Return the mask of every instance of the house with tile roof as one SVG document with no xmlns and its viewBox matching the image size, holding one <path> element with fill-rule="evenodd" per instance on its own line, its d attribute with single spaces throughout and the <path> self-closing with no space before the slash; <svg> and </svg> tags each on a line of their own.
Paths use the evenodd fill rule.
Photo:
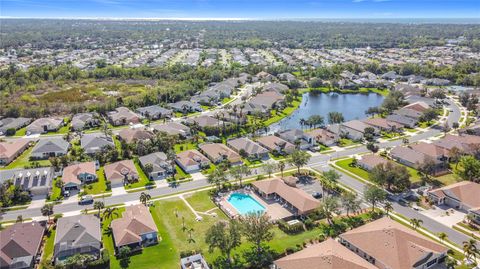
<svg viewBox="0 0 480 269">
<path fill-rule="evenodd" d="M 177 157 L 175 161 L 185 172 L 190 173 L 196 172 L 203 168 L 209 167 L 210 163 L 210 161 L 207 157 L 202 154 L 197 150 L 193 149 L 194 150 L 189 150 L 177 153 L 176 155 Z"/>
<path fill-rule="evenodd" d="M 139 175 L 136 169 L 134 162 L 131 160 L 124 160 L 109 164 L 104 166 L 104 171 L 106 179 L 111 182 L 112 186 L 122 186 L 131 182 L 135 182 L 139 180 Z"/>
<path fill-rule="evenodd" d="M 332 238 L 328 238 L 328 239 L 320 243 L 309 246 L 300 251 L 286 256 L 275 261 L 274 260 L 273 269 L 306 269 L 304 268 L 314 269 L 379 269 L 372 264 L 368 262 Z"/>
<path fill-rule="evenodd" d="M 138 204 L 127 207 L 123 213 L 122 218 L 114 219 L 111 223 L 111 227 L 116 251 L 123 246 L 127 246 L 133 250 L 158 243 L 158 229 L 147 207 L 142 204 Z"/>
<path fill-rule="evenodd" d="M 113 140 L 111 136 L 106 136 L 103 134 L 85 134 L 81 136 L 80 143 L 81 148 L 83 149 L 86 154 L 92 155 L 98 152 L 100 152 L 104 149 L 109 148 L 115 148 L 115 145 Z"/>
<path fill-rule="evenodd" d="M 64 190 L 70 190 L 75 189 L 79 190 L 83 184 L 91 183 L 97 180 L 96 169 L 97 171 L 95 162 L 91 161 L 92 162 L 84 162 L 80 163 L 72 164 L 64 168 L 61 180 L 64 182 Z"/>
<path fill-rule="evenodd" d="M 257 143 L 272 152 L 276 152 L 280 154 L 288 154 L 292 153 L 295 149 L 295 146 L 291 143 L 277 136 L 273 135 L 268 135 L 270 136 L 264 136 L 260 137 L 257 139 Z"/>
<path fill-rule="evenodd" d="M 140 157 L 138 159 L 141 167 L 151 180 L 157 180 L 164 179 L 168 176 L 175 173 L 174 167 L 169 162 L 167 157 L 165 153 L 161 152 L 156 152 Z M 146 166 L 151 165 L 152 169 L 151 171 L 147 171 Z"/>
<path fill-rule="evenodd" d="M 439 205 L 446 205 L 450 207 L 465 211 L 480 208 L 480 184 L 474 182 L 468 181 L 464 181 L 456 183 L 447 186 L 431 190 L 427 192 L 427 196 L 428 196 L 430 200 Z"/>
<path fill-rule="evenodd" d="M 51 157 L 57 157 L 62 156 L 67 154 L 69 147 L 70 149 L 70 144 L 65 140 L 61 137 L 52 137 L 44 139 L 40 139 L 38 143 L 33 147 L 30 157 L 33 159 L 47 159 Z"/>
<path fill-rule="evenodd" d="M 151 139 L 154 137 L 154 133 L 150 131 L 145 128 L 124 128 L 126 129 L 122 129 L 118 134 L 118 137 L 122 140 L 129 144 L 132 143 L 139 141 L 143 141 L 146 140 Z"/>
<path fill-rule="evenodd" d="M 107 116 L 112 124 L 112 125 L 117 126 L 131 124 L 135 124 L 140 123 L 140 117 L 129 109 L 125 107 L 119 107 L 114 110 L 116 111 L 111 111 L 107 113 Z"/>
<path fill-rule="evenodd" d="M 440 265 L 444 263 L 447 256 L 447 252 L 448 248 L 414 231 L 387 217 L 382 218 L 374 221 L 341 234 L 339 237 L 342 244 L 355 253 L 380 269 L 395 269 L 418 268 L 432 268 L 436 265 Z"/>
<path fill-rule="evenodd" d="M 241 156 L 237 153 L 225 145 L 220 143 L 204 143 L 199 145 L 199 147 L 200 151 L 204 153 L 213 163 L 219 163 L 225 160 L 232 164 L 240 164 L 242 163 Z"/>
<path fill-rule="evenodd" d="M 64 119 L 63 118 L 55 117 L 50 117 L 48 118 L 41 118 L 37 119 L 31 123 L 26 127 L 26 134 L 29 135 L 37 134 L 41 134 L 49 132 L 53 132 L 57 131 L 62 127 L 64 123 Z"/>
<path fill-rule="evenodd" d="M 53 256 L 56 263 L 65 261 L 69 257 L 73 256 L 76 254 L 87 254 L 99 258 L 101 254 L 102 244 L 101 239 L 102 241 L 100 219 L 94 215 L 80 214 L 82 215 L 77 215 L 58 219 L 54 243 L 54 252 Z"/>
<path fill-rule="evenodd" d="M 178 122 L 168 122 L 168 123 L 153 125 L 152 127 L 155 132 L 160 133 L 165 133 L 169 135 L 178 135 L 185 138 L 189 137 L 191 135 L 191 131 L 190 127 L 187 126 Z"/>
<path fill-rule="evenodd" d="M 26 126 L 31 123 L 32 119 L 30 118 L 3 118 L 1 119 L 0 120 L 0 135 L 7 135 L 8 130 L 12 130 L 16 131 Z M 8 134 L 8 135 L 12 135 L 13 134 Z"/>
<path fill-rule="evenodd" d="M 34 268 L 36 261 L 41 255 L 40 251 L 45 231 L 45 227 L 41 223 L 34 221 L 26 223 L 18 222 L 6 227 L 4 230 L 0 231 L 0 268 L 10 268 L 21 269 Z"/>
<path fill-rule="evenodd" d="M 4 142 L 0 142 L 0 165 L 7 165 L 13 161 L 19 156 L 29 147 L 31 143 L 29 140 L 23 139 L 17 139 L 13 140 L 9 140 Z"/>
<path fill-rule="evenodd" d="M 247 138 L 241 137 L 242 138 L 237 138 L 228 140 L 227 142 L 227 146 L 228 146 L 238 153 L 243 152 L 249 157 L 247 158 L 256 159 L 268 159 L 269 157 L 269 152 L 268 150 L 257 143 Z"/>
<path fill-rule="evenodd" d="M 100 121 L 97 113 L 92 113 L 88 112 L 86 113 L 79 113 L 74 115 L 70 123 L 72 130 L 77 131 L 81 131 L 85 129 L 96 127 L 100 125 Z"/>
</svg>

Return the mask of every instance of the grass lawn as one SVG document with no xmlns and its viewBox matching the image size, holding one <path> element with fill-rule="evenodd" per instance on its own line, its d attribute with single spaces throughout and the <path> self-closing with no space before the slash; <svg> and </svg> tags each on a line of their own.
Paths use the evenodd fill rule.
<svg viewBox="0 0 480 269">
<path fill-rule="evenodd" d="M 174 149 L 175 153 L 183 152 L 184 151 L 188 150 L 197 149 L 197 145 L 193 143 L 190 141 L 184 141 L 187 143 L 182 143 L 176 144 L 174 145 Z"/>
<path fill-rule="evenodd" d="M 56 229 L 50 229 L 50 232 L 44 237 L 45 243 L 42 257 L 42 261 L 47 261 L 51 259 L 52 259 L 54 250 L 54 243 L 56 231 Z M 39 267 L 42 268 L 42 266 Z"/>
<path fill-rule="evenodd" d="M 368 181 L 370 181 L 369 176 L 369 172 L 359 167 L 355 167 L 351 166 L 350 165 L 353 159 L 354 158 L 348 158 L 350 159 L 346 159 L 335 162 L 336 165 L 360 177 Z M 410 180 L 413 184 L 420 181 L 420 177 L 418 175 L 416 170 L 412 168 L 408 167 L 405 166 L 408 171 L 409 171 L 410 175 Z"/>
<path fill-rule="evenodd" d="M 267 126 L 277 122 L 293 113 L 299 106 L 301 103 L 301 97 L 299 100 L 295 100 L 292 102 L 292 106 L 290 106 L 284 109 L 283 111 L 279 112 L 278 111 L 276 115 L 272 110 L 271 112 L 271 116 L 268 120 L 264 121 L 265 126 Z"/>
<path fill-rule="evenodd" d="M 188 178 L 191 178 L 191 175 L 182 170 L 177 164 L 175 167 L 176 171 L 175 178 L 176 180 L 180 180 Z"/>
<path fill-rule="evenodd" d="M 43 167 L 48 166 L 52 165 L 51 164 L 49 160 L 41 160 L 31 161 L 29 160 L 31 153 L 33 149 L 33 146 L 23 152 L 17 159 L 12 162 L 7 166 L 1 169 L 5 169 L 24 168 L 25 166 L 29 166 L 36 162 L 41 166 Z"/>
<path fill-rule="evenodd" d="M 341 138 L 340 140 L 339 138 L 338 145 L 341 147 L 345 147 L 354 145 L 358 144 L 358 143 L 350 139 L 345 138 Z"/>
<path fill-rule="evenodd" d="M 54 179 L 52 183 L 52 189 L 50 197 L 48 200 L 49 201 L 58 201 L 63 199 L 63 197 L 61 194 L 61 188 L 59 188 L 56 186 L 56 182 L 62 179 L 60 178 L 62 177 L 58 177 Z"/>
<path fill-rule="evenodd" d="M 459 177 L 456 174 L 452 173 L 450 174 L 448 174 L 434 178 L 436 179 L 434 180 L 438 182 L 436 183 L 440 183 L 439 185 L 445 186 L 450 185 L 459 181 Z"/>
<path fill-rule="evenodd" d="M 151 182 L 147 176 L 145 174 L 143 170 L 137 162 L 134 162 L 136 169 L 139 175 L 139 177 L 138 181 L 132 184 L 127 184 L 125 187 L 126 190 L 134 188 L 144 187 L 145 186 L 149 183 Z"/>
<path fill-rule="evenodd" d="M 97 177 L 97 181 L 92 183 L 88 184 L 86 188 L 84 188 L 87 194 L 95 195 L 96 194 L 101 194 L 108 191 L 105 189 L 107 188 L 106 183 L 106 181 L 103 167 L 101 167 L 96 173 Z"/>
<path fill-rule="evenodd" d="M 324 145 L 322 144 L 318 144 L 319 148 L 319 150 L 320 152 L 332 150 L 332 148 Z"/>
<path fill-rule="evenodd" d="M 233 98 L 225 97 L 227 98 L 223 98 L 221 102 L 223 104 L 225 104 L 233 100 Z"/>
<path fill-rule="evenodd" d="M 248 166 L 262 164 L 262 161 L 260 160 L 252 160 L 254 161 L 247 159 L 249 158 L 242 158 L 243 163 Z"/>
<path fill-rule="evenodd" d="M 19 129 L 15 132 L 15 136 L 25 136 L 26 134 L 26 127 L 22 127 L 24 128 Z"/>
<path fill-rule="evenodd" d="M 270 153 L 269 154 L 270 158 L 274 159 L 275 160 L 285 160 L 287 159 L 289 155 L 281 155 L 275 156 L 274 154 Z"/>
<path fill-rule="evenodd" d="M 208 168 L 206 168 L 202 169 L 202 174 L 203 174 L 207 175 L 212 173 L 215 169 L 216 168 L 215 164 L 211 163 Z"/>
</svg>

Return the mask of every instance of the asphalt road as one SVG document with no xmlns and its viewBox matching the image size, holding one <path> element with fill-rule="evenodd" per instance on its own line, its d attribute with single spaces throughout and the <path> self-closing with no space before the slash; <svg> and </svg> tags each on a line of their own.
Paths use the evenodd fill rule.
<svg viewBox="0 0 480 269">
<path fill-rule="evenodd" d="M 423 226 L 427 229 L 435 233 L 443 232 L 447 234 L 449 239 L 456 244 L 461 245 L 463 241 L 469 240 L 469 237 L 428 217 L 421 214 L 411 208 L 403 206 L 393 201 L 393 205 L 396 212 L 408 218 L 415 218 L 423 220 Z M 361 146 L 355 148 L 344 150 L 329 154 L 320 154 L 311 158 L 307 166 L 321 172 L 331 169 L 327 163 L 330 159 L 348 156 L 361 153 L 368 151 L 365 146 Z M 153 197 L 172 195 L 205 187 L 209 185 L 207 181 L 203 179 L 194 181 L 186 182 L 174 187 L 168 186 L 145 190 Z M 25 219 L 42 216 L 39 208 L 32 208 L 20 210 L 4 212 L 0 217 L 1 220 L 15 220 L 19 214 Z M 135 201 L 138 201 L 141 192 L 135 192 L 108 197 L 95 199 L 104 201 L 105 206 Z M 340 183 L 356 191 L 361 197 L 365 184 L 341 172 Z M 76 203 L 64 203 L 54 206 L 54 210 L 55 214 L 79 211 L 87 207 L 91 208 L 93 205 L 79 205 Z M 408 138 L 412 142 L 432 137 L 442 133 L 441 129 L 432 128 L 425 132 Z M 453 111 L 449 113 L 448 120 L 450 127 L 453 122 L 458 122 L 461 116 L 460 110 L 450 99 L 448 108 Z M 379 144 L 380 148 L 393 147 L 402 144 L 402 140 L 384 142 Z M 260 167 L 252 170 L 253 174 L 265 174 Z M 288 164 L 286 169 L 292 167 Z"/>
</svg>

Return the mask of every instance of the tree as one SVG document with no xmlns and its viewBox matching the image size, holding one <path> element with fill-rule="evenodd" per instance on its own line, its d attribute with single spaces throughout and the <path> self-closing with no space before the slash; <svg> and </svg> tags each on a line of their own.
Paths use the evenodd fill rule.
<svg viewBox="0 0 480 269">
<path fill-rule="evenodd" d="M 415 230 L 419 227 L 420 227 L 423 222 L 423 220 L 414 218 L 413 217 L 410 221 L 410 223 L 414 230 Z"/>
<path fill-rule="evenodd" d="M 442 241 L 440 242 L 444 242 L 448 237 L 448 235 L 446 233 L 442 232 L 441 232 L 437 234 L 438 238 Z"/>
<path fill-rule="evenodd" d="M 383 202 L 386 199 L 387 195 L 386 191 L 374 185 L 368 185 L 365 187 L 364 194 L 364 200 L 372 205 L 372 211 L 376 210 L 375 209 L 376 204 Z"/>
<path fill-rule="evenodd" d="M 50 221 L 50 216 L 53 215 L 54 211 L 53 210 L 53 204 L 46 204 L 41 208 L 41 212 L 42 216 L 47 216 L 48 220 L 49 223 Z"/>
<path fill-rule="evenodd" d="M 340 112 L 329 112 L 328 115 L 328 120 L 329 124 L 338 124 L 344 122 L 344 117 L 342 113 Z"/>
<path fill-rule="evenodd" d="M 364 129 L 364 133 L 363 135 L 365 140 L 368 141 L 372 142 L 374 140 L 375 134 L 375 129 L 372 127 L 367 127 Z"/>
<path fill-rule="evenodd" d="M 478 160 L 474 157 L 470 155 L 466 156 L 461 157 L 460 162 L 463 169 L 461 169 L 457 170 L 457 174 L 464 180 L 466 180 L 476 182 L 480 177 L 480 161 Z"/>
<path fill-rule="evenodd" d="M 420 120 L 425 122 L 429 122 L 438 118 L 438 114 L 436 110 L 432 108 L 427 108 L 422 114 L 420 118 Z"/>
<path fill-rule="evenodd" d="M 285 161 L 281 160 L 281 162 L 280 160 L 278 164 L 281 174 L 282 179 L 283 177 L 283 173 L 286 165 Z"/>
<path fill-rule="evenodd" d="M 143 168 L 144 168 L 144 170 L 147 175 L 151 173 L 153 170 L 153 165 L 150 163 L 146 163 L 148 164 L 145 164 Z"/>
<path fill-rule="evenodd" d="M 321 203 L 319 205 L 318 209 L 321 214 L 326 218 L 328 223 L 331 225 L 333 224 L 333 218 L 334 214 L 338 214 L 339 212 L 339 207 L 340 207 L 338 198 L 333 196 L 328 196 L 330 197 L 325 197 Z"/>
<path fill-rule="evenodd" d="M 93 208 L 96 210 L 98 210 L 98 216 L 100 216 L 101 211 L 105 206 L 103 202 L 101 201 L 95 201 L 93 205 Z"/>
<path fill-rule="evenodd" d="M 295 166 L 297 167 L 298 173 L 299 175 L 300 173 L 300 168 L 307 164 L 309 161 L 311 156 L 305 151 L 298 150 L 294 150 L 291 155 L 290 158 L 290 163 Z"/>
<path fill-rule="evenodd" d="M 241 228 L 239 222 L 236 220 L 230 220 L 230 222 L 222 221 L 217 222 L 207 230 L 206 235 L 205 241 L 209 248 L 209 252 L 213 252 L 216 248 L 220 251 L 225 258 L 227 264 L 227 268 L 230 268 L 232 263 L 231 252 L 241 244 Z"/>
<path fill-rule="evenodd" d="M 114 215 L 117 216 L 118 216 L 118 209 L 114 207 L 107 207 L 103 212 L 103 218 L 106 219 L 111 219 Z"/>
<path fill-rule="evenodd" d="M 120 264 L 122 268 L 127 268 L 129 264 L 130 260 L 130 255 L 131 251 L 130 247 L 126 246 L 124 246 L 119 249 L 117 257 L 120 259 Z"/>
<path fill-rule="evenodd" d="M 145 192 L 142 192 L 140 195 L 139 199 L 142 204 L 146 206 L 149 200 L 151 200 L 151 195 Z"/>
<path fill-rule="evenodd" d="M 380 148 L 376 145 L 375 144 L 374 142 L 369 142 L 366 144 L 366 148 L 374 153 L 376 153 L 379 149 Z"/>
<path fill-rule="evenodd" d="M 338 172 L 333 169 L 331 169 L 327 171 L 323 171 L 322 174 L 324 181 L 323 179 L 322 183 L 324 190 L 325 188 L 329 190 L 334 190 L 337 182 L 341 177 L 341 176 Z"/>
<path fill-rule="evenodd" d="M 369 172 L 369 176 L 370 180 L 381 186 L 386 187 L 390 191 L 394 190 L 398 192 L 401 192 L 410 187 L 410 174 L 407 169 L 403 166 L 398 165 L 391 162 L 381 163 L 377 165 Z"/>
<path fill-rule="evenodd" d="M 268 173 L 268 177 L 271 178 L 271 174 L 277 169 L 277 165 L 274 163 L 270 162 L 266 162 L 262 167 L 262 169 L 267 175 Z"/>
<path fill-rule="evenodd" d="M 459 163 L 461 158 L 463 154 L 461 150 L 457 147 L 456 148 L 455 146 L 451 148 L 449 152 L 450 160 L 451 162 L 455 163 L 455 169 L 456 171 L 458 167 L 458 163 Z"/>
<path fill-rule="evenodd" d="M 246 165 L 239 165 L 237 166 L 231 167 L 229 171 L 230 175 L 236 180 L 239 181 L 239 185 L 242 186 L 242 179 L 246 176 L 247 176 L 251 174 L 251 172 L 250 168 Z"/>
<path fill-rule="evenodd" d="M 465 257 L 468 260 L 475 260 L 476 255 L 480 254 L 479 253 L 479 249 L 478 249 L 476 240 L 472 239 L 467 240 L 469 241 L 464 241 L 463 244 L 463 249 Z"/>
<path fill-rule="evenodd" d="M 251 251 L 245 253 L 245 257 L 249 262 L 249 268 L 263 268 L 271 263 L 273 259 L 273 256 L 269 249 L 268 245 L 265 243 L 272 240 L 274 235 L 271 229 L 273 228 L 273 224 L 271 221 L 269 216 L 264 213 L 260 212 L 256 212 L 254 213 L 250 213 L 240 218 L 240 222 L 242 227 L 244 237 L 253 245 Z"/>
<path fill-rule="evenodd" d="M 210 184 L 214 184 L 215 185 L 217 190 L 220 190 L 223 183 L 227 181 L 226 177 L 225 172 L 220 169 L 218 167 L 214 169 L 214 171 L 207 176 L 207 180 Z"/>
<path fill-rule="evenodd" d="M 387 201 L 386 203 L 385 201 L 383 208 L 386 214 L 387 215 L 394 210 L 393 206 L 391 202 Z"/>
<path fill-rule="evenodd" d="M 341 197 L 342 206 L 346 211 L 348 217 L 350 212 L 355 212 L 359 210 L 360 210 L 360 202 L 357 198 L 356 194 L 355 194 L 351 192 L 345 192 Z"/>
</svg>

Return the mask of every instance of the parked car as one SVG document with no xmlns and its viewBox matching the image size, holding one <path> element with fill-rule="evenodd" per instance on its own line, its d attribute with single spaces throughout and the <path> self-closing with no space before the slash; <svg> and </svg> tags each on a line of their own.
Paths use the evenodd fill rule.
<svg viewBox="0 0 480 269">
<path fill-rule="evenodd" d="M 81 205 L 89 204 L 93 203 L 94 199 L 93 200 L 93 196 L 89 195 L 86 195 L 81 197 L 78 203 Z"/>
<path fill-rule="evenodd" d="M 312 193 L 312 196 L 316 199 L 321 199 L 322 198 L 322 194 L 319 192 L 316 192 Z"/>
</svg>

